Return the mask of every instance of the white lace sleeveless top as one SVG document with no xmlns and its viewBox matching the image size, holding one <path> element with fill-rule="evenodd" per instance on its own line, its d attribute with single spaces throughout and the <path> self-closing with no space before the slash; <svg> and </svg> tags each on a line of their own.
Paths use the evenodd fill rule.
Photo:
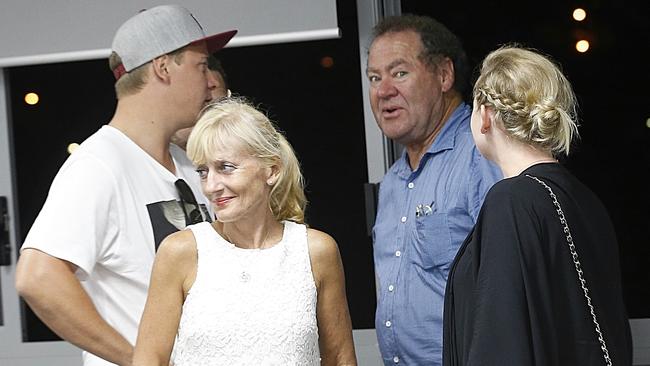
<svg viewBox="0 0 650 366">
<path fill-rule="evenodd" d="M 206 222 L 189 226 L 195 237 L 198 251 L 198 259 L 196 279 L 184 303 L 172 357 L 173 366 L 222 365 L 249 365 L 260 366 L 283 365 L 320 365 L 316 311 L 317 294 L 308 253 L 306 226 L 285 221 L 282 241 L 267 249 L 241 249 L 226 241 Z"/>
</svg>

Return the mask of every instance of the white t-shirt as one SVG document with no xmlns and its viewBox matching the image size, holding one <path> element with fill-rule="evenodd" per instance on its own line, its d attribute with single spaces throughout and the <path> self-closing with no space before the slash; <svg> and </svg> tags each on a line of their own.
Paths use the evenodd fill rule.
<svg viewBox="0 0 650 366">
<path fill-rule="evenodd" d="M 199 178 L 183 150 L 174 145 L 169 145 L 176 169 L 176 176 L 166 169 L 119 130 L 105 125 L 89 138 L 66 160 L 52 183 L 46 202 L 30 230 L 22 248 L 34 248 L 75 264 L 79 268 L 76 274 L 103 318 L 130 342 L 135 345 L 138 326 L 144 306 L 156 249 L 166 235 L 185 226 L 183 211 L 180 206 L 175 181 L 180 178 L 188 182 L 205 216 L 214 217 L 208 201 L 201 192 Z M 84 366 L 113 365 L 84 351 Z"/>
</svg>

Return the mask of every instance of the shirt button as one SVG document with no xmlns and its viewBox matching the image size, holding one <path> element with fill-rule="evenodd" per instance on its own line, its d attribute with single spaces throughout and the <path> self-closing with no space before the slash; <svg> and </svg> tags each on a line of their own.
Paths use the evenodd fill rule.
<svg viewBox="0 0 650 366">
<path fill-rule="evenodd" d="M 400 252 L 399 250 L 395 252 L 395 256 L 398 257 L 402 256 L 401 255 L 401 250 Z"/>
<path fill-rule="evenodd" d="M 407 221 L 407 217 L 405 216 L 404 215 L 401 219 L 402 224 L 403 223 Z"/>
<path fill-rule="evenodd" d="M 394 290 L 394 286 L 393 285 L 389 285 L 388 287 L 388 291 L 391 292 Z"/>
<path fill-rule="evenodd" d="M 386 327 L 390 327 L 392 325 L 391 320 L 390 322 L 389 320 L 385 322 Z"/>
<path fill-rule="evenodd" d="M 393 358 L 394 363 L 399 363 L 399 357 L 396 356 L 394 357 Z"/>
<path fill-rule="evenodd" d="M 414 187 L 414 183 L 413 182 L 409 182 L 408 184 L 408 188 L 411 189 Z"/>
</svg>

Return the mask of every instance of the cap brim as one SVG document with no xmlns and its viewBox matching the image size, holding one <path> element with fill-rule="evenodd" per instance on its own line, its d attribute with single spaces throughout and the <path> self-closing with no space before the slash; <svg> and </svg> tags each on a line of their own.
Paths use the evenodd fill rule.
<svg viewBox="0 0 650 366">
<path fill-rule="evenodd" d="M 201 42 L 205 42 L 207 46 L 207 49 L 210 54 L 214 53 L 220 50 L 225 47 L 228 42 L 233 38 L 238 31 L 236 30 L 231 30 L 224 32 L 220 33 L 207 37 L 198 40 L 191 43 L 192 44 L 200 43 Z"/>
</svg>

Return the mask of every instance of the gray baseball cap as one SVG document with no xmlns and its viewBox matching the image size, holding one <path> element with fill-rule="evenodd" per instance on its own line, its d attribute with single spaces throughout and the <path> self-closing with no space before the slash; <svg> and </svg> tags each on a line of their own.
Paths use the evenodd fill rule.
<svg viewBox="0 0 650 366">
<path fill-rule="evenodd" d="M 232 30 L 209 36 L 206 36 L 201 26 L 194 16 L 185 8 L 177 5 L 163 5 L 141 11 L 121 25 L 115 34 L 112 44 L 112 50 L 122 59 L 122 64 L 113 71 L 117 80 L 124 74 L 160 56 L 174 51 L 191 44 L 204 41 L 207 45 L 208 52 L 213 53 L 223 48 L 238 31 Z"/>
</svg>

